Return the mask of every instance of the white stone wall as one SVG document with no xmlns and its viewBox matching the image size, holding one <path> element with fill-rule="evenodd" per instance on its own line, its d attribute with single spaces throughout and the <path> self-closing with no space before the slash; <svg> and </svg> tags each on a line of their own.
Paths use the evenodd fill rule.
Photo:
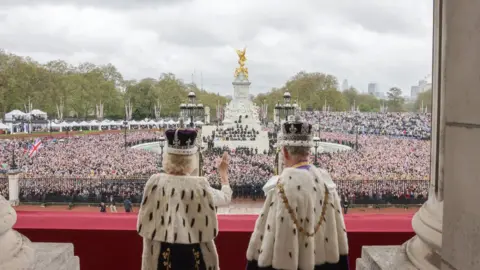
<svg viewBox="0 0 480 270">
<path fill-rule="evenodd" d="M 379 262 L 366 252 L 369 248 L 363 249 L 362 258 L 357 265 L 357 269 L 407 269 L 399 267 L 406 259 L 418 269 L 426 270 L 433 269 L 456 270 L 480 270 L 480 209 L 477 196 L 480 192 L 480 44 L 480 0 L 434 0 L 434 34 L 432 90 L 433 94 L 432 127 L 432 139 L 431 188 L 428 201 L 413 218 L 412 225 L 417 235 L 406 243 L 407 257 L 393 255 L 389 256 L 386 252 L 378 251 L 382 262 L 386 260 L 390 262 L 389 267 L 379 267 Z M 396 252 L 401 253 L 402 249 L 396 248 Z"/>
<path fill-rule="evenodd" d="M 480 191 L 480 0 L 462 0 L 448 1 L 439 1 L 443 6 L 443 30 L 445 42 L 443 58 L 444 76 L 444 107 L 445 127 L 443 180 L 438 185 L 444 201 L 442 256 L 442 269 L 448 269 L 469 270 L 480 269 L 480 204 L 478 198 Z"/>
</svg>

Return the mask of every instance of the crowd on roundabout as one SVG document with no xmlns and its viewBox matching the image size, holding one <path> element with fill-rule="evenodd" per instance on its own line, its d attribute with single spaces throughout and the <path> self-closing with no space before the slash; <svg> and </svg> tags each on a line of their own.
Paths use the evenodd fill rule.
<svg viewBox="0 0 480 270">
<path fill-rule="evenodd" d="M 319 126 L 323 130 L 333 132 L 345 132 L 353 134 L 357 133 L 361 134 L 394 136 L 421 139 L 426 140 L 430 139 L 431 129 L 431 113 L 395 112 L 383 113 L 373 112 L 369 113 L 351 112 L 334 112 L 312 111 L 302 111 L 301 116 L 313 125 Z"/>
<path fill-rule="evenodd" d="M 414 202 L 424 200 L 428 192 L 428 186 L 430 151 L 428 136 L 423 132 L 429 128 L 429 115 L 421 114 L 376 114 L 303 112 L 304 117 L 313 123 L 318 122 L 322 123 L 320 138 L 324 141 L 349 145 L 358 144 L 358 149 L 333 153 L 321 153 L 316 158 L 313 152 L 310 159 L 329 172 L 336 183 L 340 194 L 352 201 L 359 203 L 377 202 L 396 203 Z M 0 165 L 7 170 L 11 163 L 13 146 L 15 149 L 16 163 L 22 170 L 20 185 L 20 196 L 23 201 L 104 201 L 111 196 L 120 201 L 129 196 L 135 204 L 141 197 L 144 183 L 150 175 L 160 170 L 160 157 L 159 153 L 125 147 L 125 137 L 121 132 L 95 135 L 71 136 L 59 138 L 42 137 L 42 146 L 32 158 L 28 156 L 28 142 L 20 139 L 10 140 L 0 140 Z M 217 162 L 224 150 L 231 152 L 230 182 L 236 198 L 259 199 L 264 196 L 262 188 L 265 183 L 274 173 L 275 152 L 268 154 L 260 153 L 253 148 L 227 149 L 212 147 L 203 152 L 203 172 L 213 186 L 219 185 Z M 126 137 L 128 145 L 157 140 L 163 135 L 157 131 L 142 130 L 129 132 Z M 8 181 L 0 175 L 0 192 L 4 197 L 8 191 Z M 361 122 L 365 128 L 358 135 L 352 132 L 352 122 Z"/>
</svg>

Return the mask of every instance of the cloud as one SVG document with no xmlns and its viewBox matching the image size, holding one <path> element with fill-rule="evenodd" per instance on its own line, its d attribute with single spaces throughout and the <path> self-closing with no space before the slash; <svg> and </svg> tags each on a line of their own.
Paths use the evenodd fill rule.
<svg viewBox="0 0 480 270">
<path fill-rule="evenodd" d="M 67 5 L 79 7 L 90 7 L 112 9 L 137 9 L 154 8 L 160 6 L 171 6 L 188 3 L 192 0 L 137 0 L 133 1 L 129 0 L 103 0 L 99 1 L 95 0 L 2 0 L 0 3 L 0 7 L 9 8 L 7 7 L 29 6 L 29 7 L 38 6 L 52 6 Z"/>
<path fill-rule="evenodd" d="M 214 0 L 146 1 L 73 1 L 38 0 L 34 2 L 24 0 L 8 1 L 2 0 L 0 6 L 0 47 L 17 54 L 30 56 L 41 62 L 63 59 L 73 64 L 88 61 L 98 64 L 112 63 L 129 79 L 140 79 L 144 77 L 156 77 L 165 72 L 171 72 L 188 82 L 192 80 L 192 73 L 196 83 L 200 84 L 202 76 L 204 87 L 212 91 L 227 94 L 232 93 L 233 72 L 237 64 L 237 57 L 234 49 L 247 46 L 247 66 L 249 67 L 253 93 L 265 92 L 274 87 L 280 87 L 292 76 L 300 70 L 324 72 L 337 76 L 339 80 L 348 79 L 349 83 L 362 90 L 366 90 L 368 82 L 377 81 L 383 91 L 392 86 L 399 86 L 409 93 L 409 87 L 431 72 L 432 2 L 423 0 L 375 0 L 353 1 L 302 0 L 298 1 L 246 0 L 239 2 Z"/>
</svg>

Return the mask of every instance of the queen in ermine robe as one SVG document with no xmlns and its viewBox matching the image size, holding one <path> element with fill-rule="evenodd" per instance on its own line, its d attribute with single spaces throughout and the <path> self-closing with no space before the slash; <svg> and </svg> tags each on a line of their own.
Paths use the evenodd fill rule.
<svg viewBox="0 0 480 270">
<path fill-rule="evenodd" d="M 297 119 L 289 119 L 282 127 L 282 135 L 278 142 L 282 149 L 283 161 L 285 168 L 279 177 L 273 178 L 267 184 L 264 189 L 267 197 L 260 215 L 257 220 L 247 251 L 247 270 L 271 270 L 275 269 L 294 270 L 348 270 L 348 248 L 347 235 L 341 208 L 340 199 L 335 185 L 327 172 L 309 164 L 308 160 L 312 143 L 312 126 Z"/>
<path fill-rule="evenodd" d="M 219 270 L 219 261 L 214 241 L 218 233 L 218 226 L 216 212 L 218 206 L 230 204 L 232 192 L 227 179 L 228 157 L 225 153 L 219 168 L 222 184 L 221 190 L 212 189 L 205 177 L 189 176 L 195 169 L 195 156 L 198 150 L 194 143 L 198 132 L 192 129 L 177 129 L 175 130 L 167 130 L 165 134 L 168 142 L 163 167 L 165 173 L 155 174 L 148 181 L 145 187 L 138 218 L 137 227 L 138 232 L 143 238 L 142 270 Z"/>
</svg>

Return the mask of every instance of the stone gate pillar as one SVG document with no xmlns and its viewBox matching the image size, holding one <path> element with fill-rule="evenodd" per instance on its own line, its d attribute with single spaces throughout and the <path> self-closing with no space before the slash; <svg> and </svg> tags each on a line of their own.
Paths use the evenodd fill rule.
<svg viewBox="0 0 480 270">
<path fill-rule="evenodd" d="M 12 169 L 8 171 L 7 176 L 8 174 L 9 188 L 9 196 L 8 200 L 12 205 L 17 206 L 19 203 L 19 182 L 18 184 L 20 171 L 15 169 Z"/>
</svg>

